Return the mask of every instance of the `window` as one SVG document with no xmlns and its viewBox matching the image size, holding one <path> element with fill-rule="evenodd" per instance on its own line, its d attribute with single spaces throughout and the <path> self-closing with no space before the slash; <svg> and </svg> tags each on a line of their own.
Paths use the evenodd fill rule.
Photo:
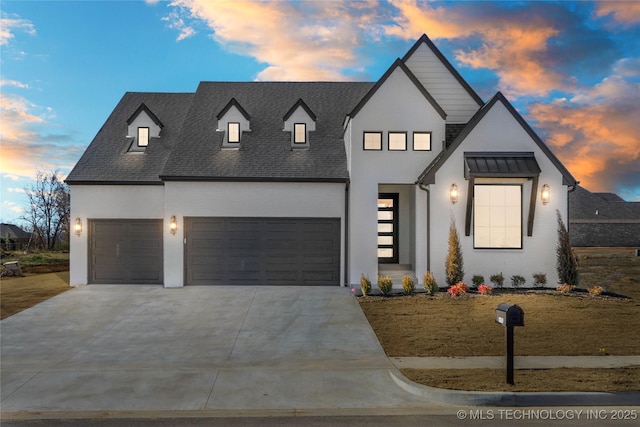
<svg viewBox="0 0 640 427">
<path fill-rule="evenodd" d="M 431 132 L 413 132 L 413 151 L 427 151 L 431 150 Z"/>
<path fill-rule="evenodd" d="M 518 249 L 522 248 L 522 187 L 518 185 L 488 185 L 476 184 L 474 188 L 474 248 L 509 248 Z"/>
<path fill-rule="evenodd" d="M 149 128 L 147 127 L 138 127 L 137 132 L 137 143 L 138 147 L 147 147 L 149 142 Z"/>
<path fill-rule="evenodd" d="M 228 122 L 227 127 L 228 143 L 239 143 L 240 141 L 240 123 L 236 122 Z"/>
<path fill-rule="evenodd" d="M 388 150 L 407 150 L 407 132 L 389 132 L 388 137 L 389 138 L 388 143 L 389 143 Z"/>
<path fill-rule="evenodd" d="M 364 150 L 382 150 L 382 132 L 364 132 Z"/>
<path fill-rule="evenodd" d="M 297 144 L 306 144 L 306 124 L 304 123 L 295 123 L 294 126 L 294 143 Z"/>
</svg>

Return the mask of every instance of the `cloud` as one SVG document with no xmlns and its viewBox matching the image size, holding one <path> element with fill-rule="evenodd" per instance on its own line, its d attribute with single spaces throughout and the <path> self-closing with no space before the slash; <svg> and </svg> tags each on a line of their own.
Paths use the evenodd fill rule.
<svg viewBox="0 0 640 427">
<path fill-rule="evenodd" d="M 610 16 L 619 23 L 630 25 L 640 22 L 640 2 L 634 1 L 612 1 L 601 1 L 597 4 L 596 13 L 597 17 Z"/>
<path fill-rule="evenodd" d="M 17 214 L 22 214 L 25 210 L 17 204 L 18 203 L 11 201 L 5 200 L 2 203 L 3 209 L 4 210 L 2 211 L 9 210 Z"/>
<path fill-rule="evenodd" d="M 374 8 L 375 2 L 282 2 L 278 1 L 256 2 L 214 2 L 203 0 L 176 0 L 171 5 L 177 9 L 168 17 L 182 37 L 184 28 L 191 28 L 183 19 L 196 19 L 204 21 L 213 32 L 213 38 L 227 49 L 240 54 L 250 56 L 265 64 L 265 68 L 256 76 L 256 80 L 345 80 L 344 70 L 363 66 L 354 51 L 361 46 L 364 35 L 369 32 L 368 25 L 376 16 Z"/>
<path fill-rule="evenodd" d="M 640 105 L 637 100 L 640 99 L 640 84 L 635 78 L 640 76 L 640 71 L 636 68 L 639 58 L 620 60 L 614 68 L 613 73 L 591 88 L 584 89 L 569 100 L 563 99 L 550 104 L 534 103 L 529 106 L 530 116 L 546 134 L 546 140 L 561 160 L 581 183 L 585 187 L 594 191 L 610 191 L 617 188 L 622 189 L 636 188 L 636 193 L 640 194 L 640 141 L 637 137 L 640 132 Z"/>
<path fill-rule="evenodd" d="M 22 19 L 15 15 L 2 12 L 0 19 L 0 46 L 8 45 L 10 41 L 14 38 L 14 31 L 18 30 L 30 35 L 35 35 L 36 31 L 34 25 L 28 20 Z"/>
<path fill-rule="evenodd" d="M 30 85 L 14 80 L 9 80 L 0 78 L 0 87 L 9 86 L 11 87 L 15 87 L 23 89 L 28 89 Z"/>
</svg>

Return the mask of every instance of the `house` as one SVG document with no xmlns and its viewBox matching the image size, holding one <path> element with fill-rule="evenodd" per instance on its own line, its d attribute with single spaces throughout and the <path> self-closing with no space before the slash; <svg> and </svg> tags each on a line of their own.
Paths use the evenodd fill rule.
<svg viewBox="0 0 640 427">
<path fill-rule="evenodd" d="M 1 248 L 7 250 L 18 250 L 22 249 L 28 245 L 31 239 L 31 234 L 25 231 L 19 227 L 13 224 L 8 224 L 2 223 L 0 226 L 0 236 Z"/>
<path fill-rule="evenodd" d="M 420 281 L 428 269 L 443 286 L 449 224 L 453 219 L 459 232 L 467 276 L 502 272 L 506 277 L 545 272 L 551 285 L 555 282 L 556 210 L 567 222 L 568 194 L 577 182 L 500 92 L 484 103 L 425 34 L 401 59 L 397 59 L 377 82 L 201 82 L 194 93 L 126 93 L 67 178 L 71 191 L 71 214 L 77 231 L 71 239 L 71 284 L 153 283 L 171 287 L 190 285 L 358 285 L 362 273 L 374 280 L 380 274 L 412 274 Z"/>
<path fill-rule="evenodd" d="M 572 247 L 640 247 L 640 202 L 627 202 L 614 193 L 593 193 L 579 185 L 569 196 L 569 230 Z"/>
</svg>

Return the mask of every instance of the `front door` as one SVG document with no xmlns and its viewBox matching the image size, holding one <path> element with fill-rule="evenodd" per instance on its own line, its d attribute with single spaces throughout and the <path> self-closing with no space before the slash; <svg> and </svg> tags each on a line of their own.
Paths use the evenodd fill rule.
<svg viewBox="0 0 640 427">
<path fill-rule="evenodd" d="M 378 263 L 399 263 L 398 252 L 398 201 L 399 197 L 398 193 L 379 193 L 378 198 L 378 235 L 377 239 L 378 251 Z"/>
</svg>

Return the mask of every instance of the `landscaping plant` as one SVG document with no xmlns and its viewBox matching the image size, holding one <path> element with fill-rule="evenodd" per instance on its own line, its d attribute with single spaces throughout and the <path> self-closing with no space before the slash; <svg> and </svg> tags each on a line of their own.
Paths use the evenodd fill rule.
<svg viewBox="0 0 640 427">
<path fill-rule="evenodd" d="M 362 274 L 361 273 L 360 284 L 361 289 L 363 297 L 364 296 L 366 296 L 370 293 L 371 289 L 371 283 L 369 279 Z"/>
<path fill-rule="evenodd" d="M 405 295 L 409 295 L 413 293 L 415 290 L 415 285 L 414 281 L 410 275 L 404 275 L 402 278 L 402 283 L 403 291 Z"/>
<path fill-rule="evenodd" d="M 534 285 L 536 287 L 543 287 L 546 285 L 547 281 L 546 274 L 544 273 L 535 273 L 534 275 L 533 273 Z"/>
<path fill-rule="evenodd" d="M 601 294 L 605 290 L 600 286 L 595 286 L 588 288 L 588 291 L 591 296 L 597 296 Z"/>
<path fill-rule="evenodd" d="M 450 223 L 448 245 L 448 251 L 445 264 L 446 272 L 446 282 L 450 286 L 462 281 L 464 277 L 463 258 L 459 240 L 459 236 L 455 224 L 455 220 L 452 218 Z"/>
<path fill-rule="evenodd" d="M 478 288 L 478 292 L 482 295 L 488 295 L 492 293 L 493 288 L 490 286 L 483 283 L 476 288 Z"/>
<path fill-rule="evenodd" d="M 571 292 L 574 290 L 575 286 L 564 283 L 556 288 L 557 291 L 564 294 Z"/>
<path fill-rule="evenodd" d="M 467 293 L 468 291 L 468 287 L 464 282 L 460 281 L 454 285 L 450 286 L 447 291 L 450 295 L 456 297 Z"/>
<path fill-rule="evenodd" d="M 430 295 L 433 295 L 438 292 L 439 289 L 434 276 L 433 275 L 430 271 L 427 271 L 424 276 L 423 278 L 424 286 L 425 291 Z"/>
<path fill-rule="evenodd" d="M 511 283 L 514 288 L 517 288 L 525 284 L 526 280 L 523 276 L 519 275 L 513 275 L 511 278 Z"/>
<path fill-rule="evenodd" d="M 380 290 L 383 295 L 387 295 L 391 293 L 393 285 L 391 278 L 388 276 L 378 276 L 378 286 Z"/>
<path fill-rule="evenodd" d="M 560 283 L 576 286 L 579 284 L 578 267 L 578 262 L 570 242 L 569 234 L 562 220 L 560 212 L 556 210 L 558 225 L 558 242 L 556 252 L 557 256 L 556 267 Z"/>
<path fill-rule="evenodd" d="M 498 273 L 490 276 L 490 280 L 496 287 L 501 288 L 503 287 L 504 281 L 504 277 L 502 273 Z"/>
<path fill-rule="evenodd" d="M 477 288 L 478 287 L 485 282 L 484 277 L 485 276 L 479 275 L 474 275 L 472 278 L 472 280 L 473 286 Z"/>
</svg>

